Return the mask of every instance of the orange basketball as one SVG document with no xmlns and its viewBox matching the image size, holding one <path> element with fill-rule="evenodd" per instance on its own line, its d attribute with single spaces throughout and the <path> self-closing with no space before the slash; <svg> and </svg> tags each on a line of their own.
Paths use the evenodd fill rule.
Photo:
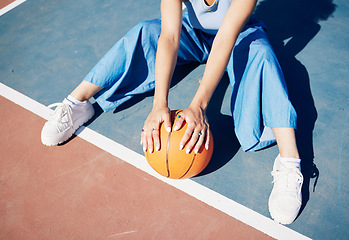
<svg viewBox="0 0 349 240">
<path fill-rule="evenodd" d="M 176 131 L 171 131 L 170 133 L 166 131 L 163 124 L 161 124 L 160 131 L 160 137 L 161 147 L 160 151 L 155 151 L 151 153 L 147 151 L 145 153 L 146 158 L 149 164 L 155 171 L 164 176 L 169 178 L 176 179 L 183 179 L 192 177 L 200 173 L 208 164 L 211 158 L 213 151 L 213 138 L 210 131 L 210 145 L 207 151 L 203 145 L 196 155 L 193 150 L 187 155 L 185 146 L 181 151 L 180 148 L 180 142 L 185 132 L 187 127 L 185 122 L 180 130 Z M 178 114 L 182 111 L 179 110 L 175 111 L 171 111 L 172 128 L 175 125 Z"/>
</svg>

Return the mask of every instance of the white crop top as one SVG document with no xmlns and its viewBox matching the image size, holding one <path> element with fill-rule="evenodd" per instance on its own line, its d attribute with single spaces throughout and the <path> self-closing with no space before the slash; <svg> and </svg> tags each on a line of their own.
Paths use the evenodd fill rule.
<svg viewBox="0 0 349 240">
<path fill-rule="evenodd" d="M 205 0 L 183 0 L 188 12 L 190 22 L 193 28 L 199 29 L 209 34 L 216 34 L 229 7 L 231 3 L 231 0 L 217 0 L 210 6 L 206 5 Z"/>
</svg>

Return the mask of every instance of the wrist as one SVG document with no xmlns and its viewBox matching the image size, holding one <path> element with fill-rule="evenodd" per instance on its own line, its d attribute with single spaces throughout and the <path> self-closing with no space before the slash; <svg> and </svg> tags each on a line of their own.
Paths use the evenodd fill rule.
<svg viewBox="0 0 349 240">
<path fill-rule="evenodd" d="M 205 112 L 208 104 L 206 101 L 193 99 L 193 101 L 191 103 L 189 107 L 194 108 L 198 108 Z"/>
<path fill-rule="evenodd" d="M 166 107 L 166 108 L 168 107 L 168 103 L 167 100 L 154 100 L 153 103 L 153 109 L 157 109 Z"/>
<path fill-rule="evenodd" d="M 202 109 L 204 111 L 206 111 L 208 104 L 215 88 L 215 84 L 213 87 L 211 83 L 211 82 L 206 80 L 203 78 L 197 91 L 190 105 L 192 107 L 194 107 Z"/>
</svg>

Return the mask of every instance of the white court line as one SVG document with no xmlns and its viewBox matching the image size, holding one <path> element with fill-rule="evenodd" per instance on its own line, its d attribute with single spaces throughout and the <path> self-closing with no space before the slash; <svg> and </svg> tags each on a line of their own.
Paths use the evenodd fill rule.
<svg viewBox="0 0 349 240">
<path fill-rule="evenodd" d="M 0 16 L 1 16 L 14 8 L 26 1 L 27 0 L 17 0 L 13 2 L 1 9 L 0 10 Z"/>
<path fill-rule="evenodd" d="M 86 127 L 81 127 L 77 132 L 78 136 L 96 146 L 106 151 L 141 170 L 174 187 L 217 209 L 242 222 L 274 238 L 279 239 L 291 240 L 298 239 L 311 239 L 270 219 L 222 195 L 190 179 L 176 180 L 170 179 L 163 177 L 154 171 L 147 163 L 145 157 L 102 135 Z M 5 85 L 0 82 L 0 95 L 30 111 L 46 119 L 47 119 L 53 111 L 40 103 Z"/>
</svg>

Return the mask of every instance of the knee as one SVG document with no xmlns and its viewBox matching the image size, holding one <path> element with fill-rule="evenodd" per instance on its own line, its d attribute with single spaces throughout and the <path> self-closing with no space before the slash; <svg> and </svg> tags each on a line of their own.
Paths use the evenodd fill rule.
<svg viewBox="0 0 349 240">
<path fill-rule="evenodd" d="M 268 40 L 264 39 L 259 39 L 251 43 L 250 50 L 251 53 L 255 53 L 253 54 L 258 57 L 261 60 L 266 60 L 273 59 L 275 58 L 275 54 Z"/>
<path fill-rule="evenodd" d="M 148 33 L 160 32 L 161 27 L 161 23 L 159 19 L 156 19 L 152 20 L 146 20 L 141 22 L 136 25 L 136 29 L 137 28 L 143 32 Z"/>
<path fill-rule="evenodd" d="M 139 23 L 135 26 L 125 35 L 125 39 L 130 39 L 138 41 L 140 40 L 143 44 L 155 44 L 160 34 L 161 29 L 161 25 L 160 20 L 147 20 Z"/>
</svg>

